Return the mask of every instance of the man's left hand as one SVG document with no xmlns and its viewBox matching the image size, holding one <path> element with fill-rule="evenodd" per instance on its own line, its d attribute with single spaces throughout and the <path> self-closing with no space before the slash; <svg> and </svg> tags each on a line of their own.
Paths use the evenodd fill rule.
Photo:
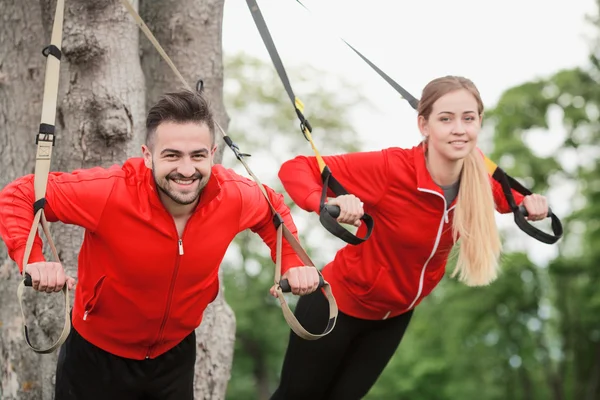
<svg viewBox="0 0 600 400">
<path fill-rule="evenodd" d="M 302 266 L 298 267 L 291 267 L 280 279 L 287 279 L 291 288 L 291 292 L 296 295 L 305 295 L 314 292 L 318 287 L 320 279 L 319 278 L 319 274 L 316 268 L 312 266 Z M 271 295 L 278 298 L 276 290 L 277 285 L 274 285 L 270 290 Z"/>
</svg>

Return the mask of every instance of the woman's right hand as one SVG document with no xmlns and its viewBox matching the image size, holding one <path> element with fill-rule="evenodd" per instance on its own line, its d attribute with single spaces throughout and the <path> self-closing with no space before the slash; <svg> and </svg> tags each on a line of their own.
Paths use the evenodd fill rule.
<svg viewBox="0 0 600 400">
<path fill-rule="evenodd" d="M 329 199 L 327 203 L 329 205 L 337 205 L 340 209 L 340 214 L 337 220 L 339 223 L 343 223 L 359 227 L 361 223 L 360 220 L 364 214 L 363 205 L 359 198 L 351 194 L 348 194 Z"/>
</svg>

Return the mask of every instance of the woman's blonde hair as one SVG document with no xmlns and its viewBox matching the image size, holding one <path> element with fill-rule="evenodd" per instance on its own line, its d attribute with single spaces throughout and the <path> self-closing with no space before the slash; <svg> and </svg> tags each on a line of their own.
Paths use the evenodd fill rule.
<svg viewBox="0 0 600 400">
<path fill-rule="evenodd" d="M 495 204 L 489 175 L 486 168 L 483 156 L 476 146 L 464 160 L 460 178 L 460 186 L 453 221 L 453 235 L 455 243 L 460 238 L 458 257 L 456 265 L 451 277 L 458 275 L 459 280 L 470 286 L 481 286 L 489 284 L 497 278 L 499 260 L 501 248 L 501 243 L 495 220 Z M 480 119 L 483 114 L 483 104 L 478 90 L 471 80 L 461 77 L 447 76 L 430 81 L 424 88 L 418 108 L 418 115 L 428 120 L 435 102 L 441 97 L 450 92 L 462 89 L 469 91 L 477 101 Z"/>
</svg>

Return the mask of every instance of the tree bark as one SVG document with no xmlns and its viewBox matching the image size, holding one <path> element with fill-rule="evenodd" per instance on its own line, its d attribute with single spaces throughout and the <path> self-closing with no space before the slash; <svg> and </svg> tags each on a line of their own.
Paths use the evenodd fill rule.
<svg viewBox="0 0 600 400">
<path fill-rule="evenodd" d="M 120 3 L 112 0 L 69 0 L 65 5 L 60 81 L 56 121 L 56 145 L 54 149 L 51 170 L 68 171 L 100 165 L 105 166 L 123 162 L 141 140 L 145 110 L 145 93 L 143 75 L 139 61 L 138 28 L 131 21 Z M 16 75 L 2 90 L 14 95 L 2 97 L 2 126 L 9 128 L 0 130 L 5 154 L 0 160 L 2 171 L 10 171 L 9 175 L 2 173 L 3 184 L 18 176 L 32 172 L 32 160 L 35 154 L 34 137 L 40 119 L 45 61 L 40 52 L 49 39 L 54 17 L 56 1 L 2 0 L 8 7 L 2 6 L 2 15 L 13 16 L 11 22 L 0 24 L 2 54 L 7 54 L 5 73 Z M 5 326 L 0 344 L 2 367 L 3 398 L 36 399 L 48 400 L 53 398 L 57 352 L 47 355 L 37 355 L 25 345 L 15 295 L 18 278 L 18 268 L 7 259 L 0 268 L 2 305 L 0 312 Z M 38 346 L 48 345 L 59 336 L 63 322 L 63 308 L 59 295 L 46 295 L 28 291 L 26 305 L 32 321 L 32 342 Z M 81 228 L 58 223 L 52 225 L 51 232 L 62 262 L 68 274 L 76 277 L 77 256 L 83 233 Z"/>
<path fill-rule="evenodd" d="M 222 27 L 224 0 L 170 0 L 154 1 L 142 0 L 140 5 L 142 17 L 159 42 L 188 83 L 194 88 L 199 79 L 204 82 L 204 91 L 211 102 L 217 121 L 226 131 L 228 119 L 223 101 L 223 80 Z M 165 63 L 149 41 L 145 37 L 141 39 L 142 57 L 142 64 L 147 81 L 147 103 L 152 104 L 161 94 L 183 87 L 169 66 Z M 224 147 L 217 131 L 219 150 L 215 162 L 220 163 Z"/>
<path fill-rule="evenodd" d="M 140 4 L 141 16 L 187 82 L 194 90 L 199 79 L 204 81 L 204 90 L 211 103 L 217 121 L 226 131 L 228 120 L 223 102 L 223 80 L 222 25 L 224 0 L 174 0 L 146 1 L 142 0 Z M 225 398 L 233 358 L 235 335 L 235 315 L 223 296 L 223 286 L 215 301 L 207 308 L 201 325 L 197 330 L 197 348 L 198 352 L 195 377 L 196 399 L 214 400 Z M 146 99 L 148 104 L 154 103 L 161 94 L 184 87 L 175 74 L 146 37 L 139 39 L 142 52 L 142 66 L 145 74 L 147 85 Z M 216 137 L 219 148 L 214 162 L 220 163 L 225 145 L 217 129 Z"/>
<path fill-rule="evenodd" d="M 17 177 L 33 170 L 35 155 L 35 137 L 40 121 L 45 59 L 40 52 L 45 45 L 39 0 L 0 0 L 0 106 L 0 188 Z M 25 350 L 22 329 L 22 320 L 19 313 L 16 295 L 16 289 L 21 276 L 15 263 L 8 257 L 6 248 L 3 244 L 0 248 L 0 398 L 9 400 L 16 399 L 32 399 L 40 392 L 41 370 L 38 366 L 40 359 L 35 353 Z"/>
</svg>

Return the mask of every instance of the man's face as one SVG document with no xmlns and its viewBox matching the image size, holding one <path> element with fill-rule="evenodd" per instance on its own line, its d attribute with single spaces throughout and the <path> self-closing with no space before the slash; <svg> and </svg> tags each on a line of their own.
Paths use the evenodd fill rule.
<svg viewBox="0 0 600 400">
<path fill-rule="evenodd" d="M 162 123 L 157 127 L 151 150 L 146 146 L 142 147 L 145 165 L 152 170 L 155 182 L 159 189 L 162 201 L 170 206 L 182 206 L 194 204 L 198 201 L 201 192 L 208 182 L 211 172 L 216 147 L 213 142 L 208 126 L 203 123 L 179 123 L 167 121 Z"/>
</svg>

